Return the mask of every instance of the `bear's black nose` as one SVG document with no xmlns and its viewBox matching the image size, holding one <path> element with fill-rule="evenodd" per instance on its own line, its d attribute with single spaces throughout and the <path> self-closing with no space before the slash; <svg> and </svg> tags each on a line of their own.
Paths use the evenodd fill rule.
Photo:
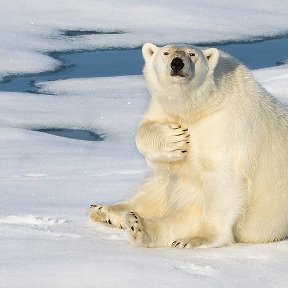
<svg viewBox="0 0 288 288">
<path fill-rule="evenodd" d="M 171 67 L 173 71 L 177 72 L 183 69 L 184 65 L 184 63 L 182 59 L 178 57 L 177 57 L 173 59 L 171 63 Z"/>
</svg>

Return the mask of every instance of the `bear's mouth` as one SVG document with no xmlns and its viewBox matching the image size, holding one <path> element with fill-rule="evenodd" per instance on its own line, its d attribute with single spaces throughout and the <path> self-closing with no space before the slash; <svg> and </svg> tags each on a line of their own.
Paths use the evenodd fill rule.
<svg viewBox="0 0 288 288">
<path fill-rule="evenodd" d="M 171 70 L 170 75 L 173 77 L 186 77 L 186 75 L 181 71 L 177 71 Z"/>
</svg>

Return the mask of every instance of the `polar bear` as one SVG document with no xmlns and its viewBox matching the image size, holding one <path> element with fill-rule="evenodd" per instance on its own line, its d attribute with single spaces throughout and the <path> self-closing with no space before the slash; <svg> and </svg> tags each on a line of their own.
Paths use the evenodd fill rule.
<svg viewBox="0 0 288 288">
<path fill-rule="evenodd" d="M 260 85 L 246 67 L 231 56 L 215 48 L 203 49 L 186 45 L 170 45 L 161 47 L 148 43 L 143 46 L 142 51 L 145 62 L 144 74 L 151 97 L 150 105 L 139 127 L 136 138 L 136 143 L 139 150 L 145 157 L 151 169 L 151 176 L 139 189 L 135 196 L 124 202 L 113 206 L 91 205 L 90 218 L 95 221 L 106 222 L 113 226 L 126 229 L 131 235 L 132 241 L 143 247 L 219 247 L 229 245 L 234 242 L 263 243 L 285 239 L 288 235 L 288 113 L 285 107 L 280 103 Z"/>
</svg>

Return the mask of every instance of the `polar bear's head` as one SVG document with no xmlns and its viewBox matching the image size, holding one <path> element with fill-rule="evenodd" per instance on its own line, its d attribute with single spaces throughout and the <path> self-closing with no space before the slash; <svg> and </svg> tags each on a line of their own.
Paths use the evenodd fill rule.
<svg viewBox="0 0 288 288">
<path fill-rule="evenodd" d="M 202 50 L 194 46 L 186 45 L 169 45 L 162 47 L 157 47 L 155 44 L 147 43 L 142 46 L 142 53 L 145 61 L 144 74 L 150 86 L 158 85 L 165 87 L 168 87 L 175 84 L 193 86 L 194 88 L 201 86 L 208 77 L 213 73 L 214 69 L 217 64 L 219 56 L 219 51 L 215 48 L 204 49 Z"/>
</svg>

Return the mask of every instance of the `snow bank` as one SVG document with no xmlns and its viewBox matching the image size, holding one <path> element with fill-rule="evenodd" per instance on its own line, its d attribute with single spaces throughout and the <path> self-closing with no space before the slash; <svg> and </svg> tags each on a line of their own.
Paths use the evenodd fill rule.
<svg viewBox="0 0 288 288">
<path fill-rule="evenodd" d="M 143 2 L 109 0 L 105 1 L 93 0 L 84 0 L 80 2 L 76 0 L 59 0 L 52 3 L 48 0 L 39 1 L 35 0 L 25 1 L 19 0 L 1 1 L 0 8 L 1 22 L 0 27 L 1 33 L 0 40 L 0 79 L 14 73 L 33 73 L 42 71 L 53 70 L 59 63 L 50 57 L 41 55 L 44 52 L 117 47 L 136 47 L 141 45 L 145 42 L 154 42 L 159 44 L 175 42 L 195 43 L 245 39 L 261 36 L 268 36 L 287 33 L 288 21 L 288 2 L 280 0 L 270 1 L 252 1 L 245 0 L 237 2 L 225 0 L 220 2 L 202 1 L 204 0 L 182 1 L 180 5 L 173 1 L 160 1 L 150 0 Z M 65 34 L 66 31 L 82 30 L 82 35 L 75 36 L 71 33 Z"/>
<path fill-rule="evenodd" d="M 284 65 L 276 67 L 263 69 L 255 70 L 254 73 L 255 77 L 262 83 L 262 85 L 266 87 L 273 95 L 277 95 L 277 98 L 284 103 L 288 105 L 287 87 L 288 79 L 288 65 Z"/>
</svg>

